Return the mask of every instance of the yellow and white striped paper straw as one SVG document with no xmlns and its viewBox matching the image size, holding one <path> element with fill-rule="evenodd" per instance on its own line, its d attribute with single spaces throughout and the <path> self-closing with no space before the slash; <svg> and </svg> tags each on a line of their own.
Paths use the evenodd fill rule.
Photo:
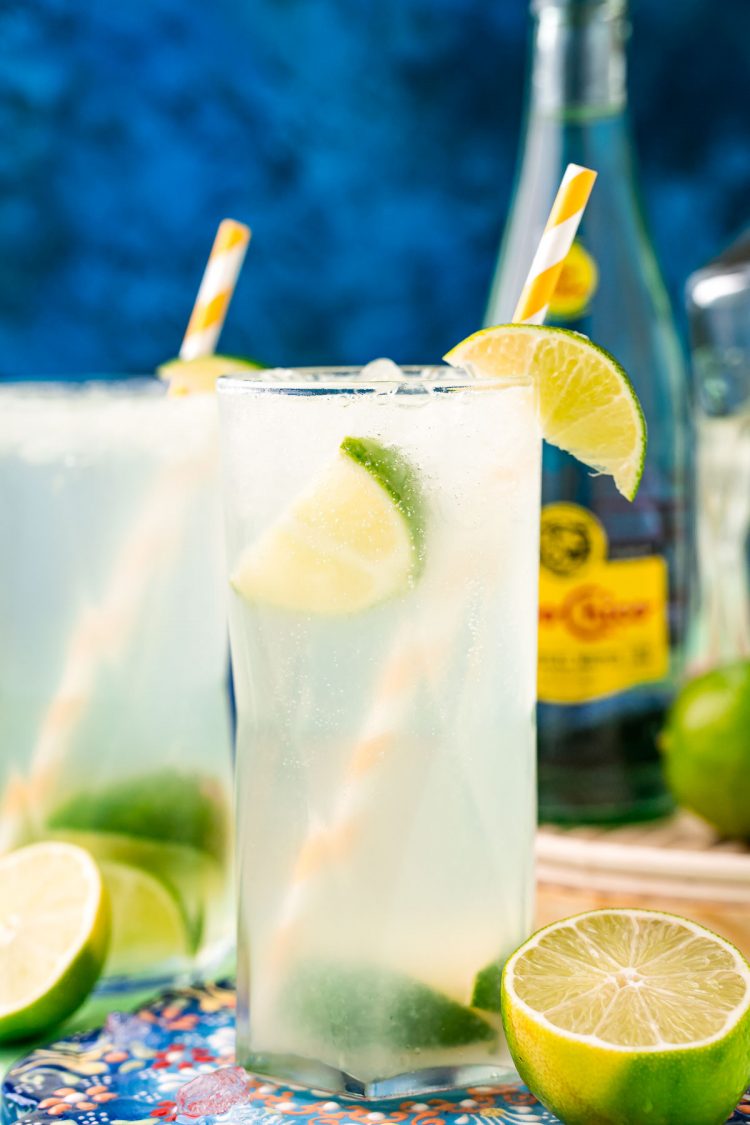
<svg viewBox="0 0 750 1125">
<path fill-rule="evenodd" d="M 438 699 L 445 687 L 444 680 L 468 594 L 460 579 L 466 572 L 467 561 L 462 555 L 446 573 L 432 576 L 437 590 L 457 591 L 447 602 L 444 597 L 441 613 L 420 624 L 408 620 L 394 639 L 377 680 L 371 703 L 347 761 L 330 819 L 311 824 L 299 847 L 272 932 L 271 966 L 277 970 L 294 950 L 307 910 L 315 901 L 319 886 L 335 864 L 346 859 L 369 815 L 374 798 L 373 781 L 389 756 L 402 747 L 404 724 L 420 689 Z"/>
<path fill-rule="evenodd" d="M 212 354 L 218 340 L 251 237 L 251 231 L 246 225 L 231 219 L 224 219 L 219 226 L 200 286 L 179 354 L 181 359 L 188 360 Z"/>
<path fill-rule="evenodd" d="M 544 321 L 548 306 L 556 287 L 564 261 L 570 250 L 596 178 L 596 172 L 575 164 L 569 164 L 564 174 L 543 233 L 514 313 L 513 322 L 532 324 L 540 324 Z"/>
<path fill-rule="evenodd" d="M 282 908 L 273 931 L 272 964 L 283 963 L 318 881 L 330 870 L 332 864 L 345 859 L 359 832 L 371 801 L 371 779 L 382 767 L 382 760 L 399 744 L 399 734 L 407 712 L 413 704 L 417 687 L 429 683 L 441 664 L 432 662 L 432 646 L 425 647 L 410 637 L 406 628 L 400 635 L 379 679 L 372 707 L 354 744 L 342 778 L 342 782 L 330 821 L 312 824 L 300 846 L 282 902 Z"/>
</svg>

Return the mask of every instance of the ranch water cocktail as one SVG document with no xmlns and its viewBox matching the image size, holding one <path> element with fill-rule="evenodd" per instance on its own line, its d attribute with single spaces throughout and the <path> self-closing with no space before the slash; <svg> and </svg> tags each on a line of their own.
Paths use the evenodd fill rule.
<svg viewBox="0 0 750 1125">
<path fill-rule="evenodd" d="M 529 933 L 532 913 L 532 848 L 535 825 L 534 724 L 541 437 L 533 386 L 479 379 L 450 367 L 404 370 L 380 360 L 362 370 L 266 371 L 219 381 L 230 580 L 230 627 L 238 720 L 238 873 L 239 877 L 238 1060 L 253 1070 L 333 1090 L 376 1096 L 495 1079 L 509 1068 L 499 1017 L 499 966 Z"/>
<path fill-rule="evenodd" d="M 111 939 L 102 987 L 118 989 L 183 978 L 194 971 L 209 972 L 231 947 L 229 862 L 231 759 L 222 538 L 220 528 L 215 398 L 206 394 L 172 399 L 155 379 L 83 385 L 24 385 L 0 387 L 0 525 L 3 535 L 0 590 L 0 698 L 2 705 L 0 784 L 0 854 L 34 840 L 64 840 L 87 848 L 101 868 L 111 904 Z"/>
</svg>

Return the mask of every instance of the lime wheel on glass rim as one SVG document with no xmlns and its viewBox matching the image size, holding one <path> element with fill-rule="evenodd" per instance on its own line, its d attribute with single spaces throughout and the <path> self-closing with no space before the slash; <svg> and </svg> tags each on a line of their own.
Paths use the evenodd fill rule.
<svg viewBox="0 0 750 1125">
<path fill-rule="evenodd" d="M 211 353 L 207 355 L 188 360 L 176 358 L 162 364 L 157 369 L 157 376 L 169 384 L 169 393 L 173 396 L 182 396 L 192 394 L 210 394 L 215 391 L 216 381 L 220 376 L 259 370 L 263 366 L 250 359 Z"/>
<path fill-rule="evenodd" d="M 489 380 L 528 383 L 535 388 L 542 434 L 546 441 L 566 451 L 599 473 L 611 475 L 618 490 L 631 501 L 637 492 L 643 469 L 646 447 L 646 424 L 637 395 L 625 371 L 613 356 L 580 334 L 569 330 L 535 325 L 509 324 L 482 329 L 451 349 L 444 357 L 446 361 Z"/>
</svg>

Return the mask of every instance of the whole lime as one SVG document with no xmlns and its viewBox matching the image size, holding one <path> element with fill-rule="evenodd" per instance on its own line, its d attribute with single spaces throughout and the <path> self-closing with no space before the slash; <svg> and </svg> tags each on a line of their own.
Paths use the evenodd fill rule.
<svg viewBox="0 0 750 1125">
<path fill-rule="evenodd" d="M 679 693 L 670 712 L 662 738 L 662 745 L 666 780 L 677 802 L 705 819 L 724 836 L 750 840 L 750 661 L 738 661 L 714 669 L 688 682 Z"/>
</svg>

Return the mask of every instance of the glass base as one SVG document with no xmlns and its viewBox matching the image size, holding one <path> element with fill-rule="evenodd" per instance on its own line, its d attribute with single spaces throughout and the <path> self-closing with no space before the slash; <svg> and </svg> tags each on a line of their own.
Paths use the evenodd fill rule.
<svg viewBox="0 0 750 1125">
<path fill-rule="evenodd" d="M 428 1068 L 373 1080 L 365 1081 L 329 1065 L 299 1056 L 271 1053 L 253 1053 L 239 1061 L 248 1070 L 257 1075 L 326 1093 L 344 1095 L 351 1098 L 376 1101 L 413 1096 L 480 1085 L 495 1085 L 519 1081 L 518 1074 L 510 1063 L 498 1062 L 491 1064 L 466 1064 Z"/>
</svg>

